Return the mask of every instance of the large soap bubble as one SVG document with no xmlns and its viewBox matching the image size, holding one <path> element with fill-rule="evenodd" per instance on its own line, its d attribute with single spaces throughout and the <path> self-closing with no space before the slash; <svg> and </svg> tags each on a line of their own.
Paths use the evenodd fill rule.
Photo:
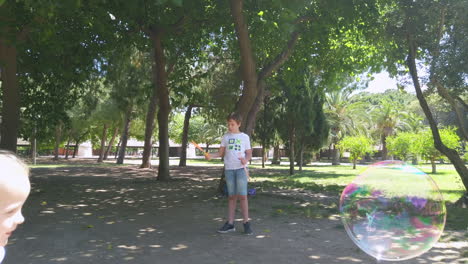
<svg viewBox="0 0 468 264">
<path fill-rule="evenodd" d="M 345 228 L 349 236 L 362 250 L 379 260 L 395 261 L 408 259 L 418 256 L 427 251 L 435 244 L 443 232 L 446 216 L 446 210 L 444 201 L 435 182 L 428 175 L 416 168 L 399 161 L 384 161 L 373 165 L 368 168 L 343 190 L 340 200 L 340 211 Z"/>
</svg>

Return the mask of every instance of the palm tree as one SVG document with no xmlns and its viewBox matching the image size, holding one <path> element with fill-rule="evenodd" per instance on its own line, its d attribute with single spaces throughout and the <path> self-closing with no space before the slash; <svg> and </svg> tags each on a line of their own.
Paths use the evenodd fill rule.
<svg viewBox="0 0 468 264">
<path fill-rule="evenodd" d="M 339 149 L 335 145 L 346 135 L 358 135 L 363 129 L 362 121 L 364 117 L 362 114 L 364 111 L 364 102 L 354 101 L 351 95 L 352 91 L 346 89 L 344 90 L 334 91 L 326 94 L 325 108 L 325 112 L 330 128 L 330 138 L 331 146 L 333 149 L 333 156 L 332 165 L 340 165 L 339 159 L 340 155 Z"/>
<path fill-rule="evenodd" d="M 370 109 L 369 113 L 373 121 L 374 128 L 379 137 L 382 145 L 382 160 L 387 160 L 388 152 L 386 144 L 386 138 L 394 134 L 398 130 L 404 130 L 408 125 L 405 121 L 404 117 L 408 114 L 403 110 L 401 105 L 385 98 L 381 100 L 380 104 L 376 105 Z"/>
</svg>

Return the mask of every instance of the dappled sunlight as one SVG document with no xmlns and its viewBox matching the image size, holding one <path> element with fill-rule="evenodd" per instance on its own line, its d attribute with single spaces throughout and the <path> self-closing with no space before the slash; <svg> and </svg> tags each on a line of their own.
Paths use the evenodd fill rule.
<svg viewBox="0 0 468 264">
<path fill-rule="evenodd" d="M 341 257 L 337 258 L 338 260 L 345 261 L 349 261 L 357 263 L 364 262 L 360 259 L 359 259 L 352 257 Z"/>
<path fill-rule="evenodd" d="M 66 257 L 62 257 L 58 258 L 52 258 L 51 261 L 58 262 L 63 262 L 68 260 L 68 258 Z"/>
<path fill-rule="evenodd" d="M 159 245 L 150 245 L 147 247 L 154 248 L 160 248 L 163 246 Z"/>
<path fill-rule="evenodd" d="M 77 162 L 68 167 L 63 164 L 58 168 L 38 168 L 32 170 L 32 192 L 24 208 L 25 222 L 10 240 L 6 263 L 32 263 L 39 264 L 62 263 L 132 263 L 137 264 L 156 263 L 248 263 L 253 261 L 264 263 L 376 263 L 373 259 L 357 249 L 347 235 L 341 223 L 338 210 L 339 190 L 314 185 L 309 189 L 298 186 L 280 189 L 264 183 L 262 179 L 286 179 L 287 167 L 269 171 L 270 175 L 263 174 L 261 169 L 252 169 L 253 181 L 250 186 L 257 188 L 257 195 L 248 197 L 254 236 L 244 236 L 240 209 L 236 213 L 236 231 L 228 234 L 220 234 L 215 231 L 226 221 L 227 198 L 215 196 L 222 167 L 203 166 L 170 167 L 172 180 L 165 182 L 155 180 L 157 168 L 140 170 L 137 165 L 113 166 L 88 166 Z M 463 263 L 458 261 L 468 249 L 465 232 L 450 232 L 426 254 L 408 263 L 413 264 L 444 262 Z M 310 168 L 305 169 L 305 173 L 315 173 L 322 168 Z M 250 252 L 260 257 L 256 259 L 238 252 Z M 300 177 L 301 181 L 309 176 L 305 174 Z M 261 173 L 261 178 L 254 176 Z"/>
<path fill-rule="evenodd" d="M 118 245 L 117 248 L 119 248 L 129 250 L 137 250 L 138 248 L 137 246 L 131 245 L 133 246 L 125 245 Z"/>
<path fill-rule="evenodd" d="M 186 249 L 189 247 L 183 244 L 179 244 L 173 247 L 171 247 L 171 251 L 172 250 L 176 251 Z"/>
</svg>

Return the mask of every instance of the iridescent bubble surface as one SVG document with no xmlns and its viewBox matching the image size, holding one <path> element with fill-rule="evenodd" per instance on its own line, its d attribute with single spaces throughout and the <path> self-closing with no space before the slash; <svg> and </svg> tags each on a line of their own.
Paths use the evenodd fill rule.
<svg viewBox="0 0 468 264">
<path fill-rule="evenodd" d="M 343 190 L 340 200 L 340 210 L 343 223 L 348 234 L 355 244 L 368 254 L 379 260 L 386 260 L 393 261 L 404 260 L 419 256 L 430 249 L 439 239 L 445 226 L 446 212 L 445 204 L 439 189 L 431 177 L 414 167 L 399 161 L 384 161 L 370 166 L 358 176 Z"/>
</svg>

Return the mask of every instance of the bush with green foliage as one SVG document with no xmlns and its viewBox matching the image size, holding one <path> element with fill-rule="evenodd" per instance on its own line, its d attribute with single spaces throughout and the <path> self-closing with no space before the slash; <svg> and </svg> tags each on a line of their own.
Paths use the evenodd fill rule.
<svg viewBox="0 0 468 264">
<path fill-rule="evenodd" d="M 367 153 L 373 153 L 373 140 L 365 136 L 346 136 L 340 141 L 337 146 L 340 150 L 341 154 L 342 153 L 347 150 L 350 152 L 350 159 L 353 163 L 353 169 L 357 168 L 356 167 L 356 161 L 361 158 Z"/>
<path fill-rule="evenodd" d="M 424 130 L 418 137 L 420 143 L 416 145 L 419 147 L 419 151 L 424 159 L 431 161 L 441 159 L 443 156 L 443 154 L 435 148 L 433 136 L 431 130 Z M 440 136 L 443 144 L 449 148 L 456 149 L 460 146 L 460 138 L 456 133 L 455 128 L 451 128 L 447 128 L 439 129 Z"/>
<path fill-rule="evenodd" d="M 395 156 L 404 161 L 406 161 L 411 158 L 417 157 L 419 152 L 418 139 L 419 136 L 417 134 L 409 132 L 401 132 L 396 135 L 388 137 L 386 140 L 387 146 L 389 153 Z"/>
<path fill-rule="evenodd" d="M 441 159 L 445 157 L 440 151 L 435 148 L 434 143 L 432 132 L 430 129 L 424 131 L 418 135 L 418 140 L 416 146 L 419 148 L 418 151 L 421 155 L 423 159 L 431 162 L 432 166 L 432 173 L 436 173 L 436 165 L 435 161 Z M 439 129 L 440 136 L 443 143 L 447 147 L 452 149 L 456 149 L 460 147 L 460 138 L 456 133 L 455 128 L 447 128 Z"/>
</svg>

